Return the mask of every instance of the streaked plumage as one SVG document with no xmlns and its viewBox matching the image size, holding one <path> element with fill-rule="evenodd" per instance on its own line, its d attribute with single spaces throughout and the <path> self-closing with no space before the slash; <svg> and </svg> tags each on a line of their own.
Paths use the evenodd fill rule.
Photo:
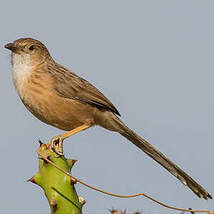
<svg viewBox="0 0 214 214">
<path fill-rule="evenodd" d="M 173 175 L 179 179 L 183 184 L 187 186 L 198 196 L 205 199 L 212 198 L 212 197 L 208 192 L 181 169 L 150 144 L 132 131 L 116 116 L 120 115 L 118 111 L 114 106 L 101 92 L 88 82 L 57 63 L 52 59 L 46 47 L 39 41 L 29 38 L 16 40 L 14 43 L 7 44 L 5 47 L 12 50 L 13 80 L 18 93 L 22 101 L 29 111 L 39 119 L 44 122 L 51 125 L 64 130 L 73 130 L 86 124 L 86 127 L 90 127 L 94 125 L 99 125 L 109 130 L 117 132 L 121 134 L 170 172 Z"/>
</svg>

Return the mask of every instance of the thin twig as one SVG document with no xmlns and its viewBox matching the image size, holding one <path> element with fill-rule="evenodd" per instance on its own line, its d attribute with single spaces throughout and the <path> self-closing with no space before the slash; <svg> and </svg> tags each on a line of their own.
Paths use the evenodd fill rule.
<svg viewBox="0 0 214 214">
<path fill-rule="evenodd" d="M 167 205 L 159 201 L 144 193 L 138 193 L 130 195 L 123 195 L 111 193 L 100 189 L 96 187 L 90 185 L 76 178 L 69 173 L 59 167 L 54 163 L 48 159 L 48 158 L 43 155 L 38 151 L 37 151 L 40 157 L 42 157 L 42 159 L 49 163 L 56 168 L 71 178 L 77 182 L 78 182 L 87 187 L 94 190 L 105 194 L 108 195 L 115 197 L 124 198 L 131 198 L 141 196 L 143 196 L 160 205 L 167 208 L 175 210 L 184 212 L 188 212 L 193 213 L 193 212 L 208 213 L 212 211 L 208 210 L 194 210 L 179 208 Z"/>
</svg>

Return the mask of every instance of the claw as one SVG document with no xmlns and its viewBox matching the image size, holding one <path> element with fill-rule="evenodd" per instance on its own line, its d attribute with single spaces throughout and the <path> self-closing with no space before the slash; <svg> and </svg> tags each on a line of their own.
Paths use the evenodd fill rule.
<svg viewBox="0 0 214 214">
<path fill-rule="evenodd" d="M 63 155 L 63 141 L 64 139 L 60 136 L 56 136 L 54 137 L 53 137 L 48 145 L 50 150 L 51 151 L 56 153 L 57 155 L 57 157 L 59 157 Z"/>
<path fill-rule="evenodd" d="M 92 125 L 90 124 L 84 124 L 72 130 L 62 134 L 53 138 L 52 139 L 48 144 L 48 149 L 49 147 L 50 151 L 55 152 L 58 156 L 59 157 L 63 155 L 63 140 L 77 133 L 90 127 Z"/>
</svg>

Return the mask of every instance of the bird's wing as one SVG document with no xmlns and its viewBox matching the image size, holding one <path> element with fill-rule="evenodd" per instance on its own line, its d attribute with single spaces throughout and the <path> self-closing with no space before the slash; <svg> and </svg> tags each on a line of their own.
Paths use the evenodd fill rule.
<svg viewBox="0 0 214 214">
<path fill-rule="evenodd" d="M 53 79 L 54 81 L 54 88 L 58 94 L 60 96 L 71 99 L 74 99 L 96 106 L 97 108 L 109 110 L 116 114 L 120 116 L 120 114 L 118 111 L 110 101 L 95 87 L 86 80 L 78 76 L 60 65 L 57 65 L 48 69 L 54 77 Z"/>
</svg>

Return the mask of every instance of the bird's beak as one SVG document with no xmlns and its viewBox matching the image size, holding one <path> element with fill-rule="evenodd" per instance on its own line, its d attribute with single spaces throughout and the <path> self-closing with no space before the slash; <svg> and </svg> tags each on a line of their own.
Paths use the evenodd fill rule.
<svg viewBox="0 0 214 214">
<path fill-rule="evenodd" d="M 9 43 L 4 46 L 4 47 L 12 51 L 12 52 L 16 52 L 18 49 L 14 43 Z"/>
</svg>

